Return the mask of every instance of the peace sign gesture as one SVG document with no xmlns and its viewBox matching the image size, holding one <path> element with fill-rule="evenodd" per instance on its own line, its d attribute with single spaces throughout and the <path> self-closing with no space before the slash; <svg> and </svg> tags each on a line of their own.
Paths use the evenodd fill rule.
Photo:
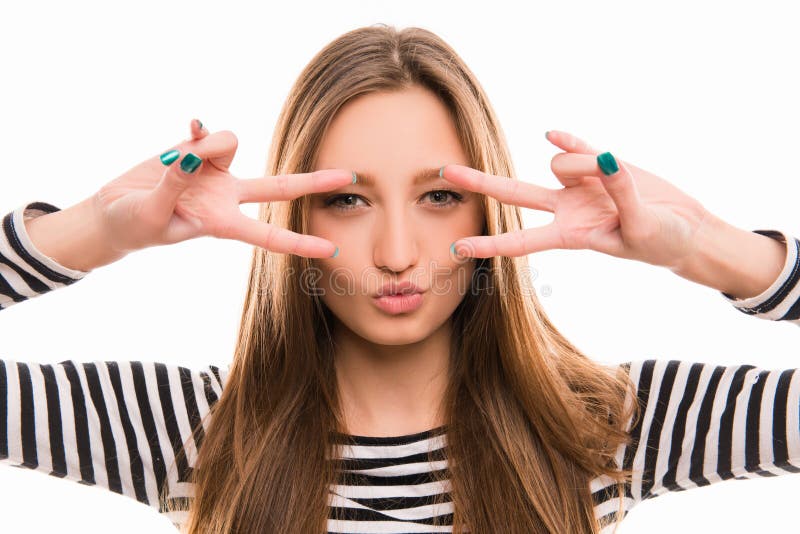
<svg viewBox="0 0 800 534">
<path fill-rule="evenodd" d="M 318 258 L 338 254 L 338 247 L 327 239 L 295 232 L 244 215 L 239 208 L 239 204 L 290 200 L 306 194 L 333 190 L 355 182 L 353 171 L 342 169 L 325 169 L 312 172 L 239 179 L 230 174 L 229 167 L 236 153 L 238 138 L 230 131 L 209 132 L 199 121 L 191 121 L 191 137 L 171 147 L 158 157 L 151 157 L 100 188 L 91 200 L 92 214 L 90 218 L 103 231 L 105 245 L 118 255 L 151 246 L 172 244 L 202 236 L 237 240 L 276 252 Z"/>
<path fill-rule="evenodd" d="M 551 161 L 551 169 L 564 188 L 552 189 L 521 181 L 492 175 L 461 165 L 445 165 L 441 172 L 443 178 L 466 189 L 488 195 L 502 202 L 553 213 L 555 219 L 547 225 L 493 236 L 471 236 L 457 240 L 453 246 L 458 254 L 466 257 L 519 256 L 550 249 L 590 249 L 617 257 L 673 268 L 694 253 L 697 247 L 695 236 L 710 214 L 700 203 L 663 179 L 629 163 L 617 160 L 608 151 L 602 154 L 580 139 L 566 132 L 551 131 L 546 134 L 548 141 L 565 151 L 554 156 Z"/>
</svg>

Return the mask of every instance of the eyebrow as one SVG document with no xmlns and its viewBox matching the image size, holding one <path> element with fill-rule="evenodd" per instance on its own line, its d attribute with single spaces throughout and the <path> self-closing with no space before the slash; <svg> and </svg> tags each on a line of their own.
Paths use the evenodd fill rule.
<svg viewBox="0 0 800 534">
<path fill-rule="evenodd" d="M 415 172 L 412 177 L 412 185 L 416 186 L 430 182 L 440 178 L 439 173 L 441 167 L 437 167 L 435 168 L 427 168 L 421 169 Z M 375 176 L 369 173 L 356 171 L 357 179 L 357 185 L 362 185 L 366 187 L 375 187 L 376 183 L 376 179 Z"/>
</svg>

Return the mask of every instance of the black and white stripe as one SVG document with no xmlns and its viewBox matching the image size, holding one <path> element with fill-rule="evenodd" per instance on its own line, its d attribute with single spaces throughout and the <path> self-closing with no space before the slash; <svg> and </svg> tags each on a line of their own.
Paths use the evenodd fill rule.
<svg viewBox="0 0 800 534">
<path fill-rule="evenodd" d="M 212 366 L 197 371 L 152 362 L 65 362 L 49 365 L 0 360 L 0 457 L 11 464 L 106 488 L 158 509 L 157 488 L 168 477 L 171 498 L 192 499 L 191 485 L 185 483 L 200 444 L 189 440 L 190 425 L 204 417 L 223 390 L 228 370 Z M 643 417 L 631 430 L 633 444 L 618 451 L 617 462 L 627 468 L 633 468 L 637 475 L 626 489 L 625 514 L 638 503 L 670 491 L 681 491 L 730 479 L 744 479 L 800 472 L 800 373 L 795 369 L 769 371 L 746 365 L 728 367 L 672 360 L 647 360 L 623 363 L 635 383 Z M 436 482 L 433 471 L 447 471 L 445 427 L 408 436 L 386 437 L 339 436 L 338 469 L 346 476 L 330 490 L 328 532 L 449 532 L 452 521 L 449 480 Z M 615 490 L 609 478 L 599 477 L 591 481 L 596 517 L 611 527 L 617 505 Z M 189 463 L 167 472 L 184 440 Z M 185 515 L 171 513 L 170 520 L 179 526 Z M 433 451 L 433 464 L 427 461 L 428 450 Z"/>
<path fill-rule="evenodd" d="M 135 499 L 159 510 L 158 490 L 168 478 L 170 497 L 181 498 L 191 496 L 191 488 L 186 482 L 190 469 L 186 462 L 175 463 L 176 454 L 186 440 L 188 461 L 193 464 L 198 445 L 189 439 L 191 426 L 207 414 L 221 394 L 228 369 L 211 366 L 197 370 L 151 362 L 127 361 L 60 362 L 54 365 L 0 360 L 0 459 L 14 466 L 28 468 L 89 485 L 95 485 Z"/>
<path fill-rule="evenodd" d="M 639 502 L 673 491 L 682 491 L 726 480 L 768 477 L 800 472 L 800 372 L 796 369 L 768 370 L 749 365 L 723 366 L 674 360 L 650 360 L 622 363 L 637 386 L 637 399 L 642 411 L 642 418 L 630 431 L 634 442 L 628 447 L 619 447 L 617 464 L 635 471 L 635 477 L 626 489 L 625 514 Z M 606 521 L 613 520 L 616 503 L 608 500 L 616 495 L 607 477 L 598 477 L 592 485 L 596 516 Z"/>
<path fill-rule="evenodd" d="M 440 482 L 436 480 L 436 475 L 447 473 L 445 427 L 437 428 L 416 434 L 392 437 L 370 437 L 336 434 L 337 452 L 337 469 L 341 476 L 338 484 L 332 486 L 329 495 L 330 510 L 327 529 L 328 533 L 412 533 L 452 532 L 453 506 L 449 496 L 450 486 L 447 478 Z"/>
<path fill-rule="evenodd" d="M 56 206 L 43 202 L 33 202 L 17 208 L 3 217 L 0 235 L 0 310 L 28 299 L 75 282 L 84 277 L 88 272 L 73 270 L 59 264 L 35 248 L 30 240 L 24 225 L 24 219 L 32 218 L 60 210 Z"/>
<path fill-rule="evenodd" d="M 191 486 L 186 483 L 191 468 L 183 458 L 172 471 L 177 452 L 190 437 L 190 431 L 208 412 L 221 393 L 227 369 L 211 365 L 201 369 L 191 369 L 159 363 L 134 361 L 78 362 L 70 360 L 51 365 L 0 360 L 0 459 L 13 466 L 30 468 L 85 484 L 94 485 L 125 495 L 158 509 L 158 489 L 168 479 L 170 498 L 183 499 L 191 497 Z M 0 310 L 78 281 L 89 273 L 67 268 L 35 249 L 25 229 L 23 220 L 58 211 L 59 207 L 43 202 L 32 202 L 19 207 L 3 217 L 0 235 Z M 188 464 L 193 462 L 204 434 L 200 433 L 187 447 Z"/>
<path fill-rule="evenodd" d="M 103 488 L 131 497 L 159 511 L 158 488 L 167 479 L 170 498 L 188 502 L 194 497 L 188 479 L 204 434 L 191 438 L 190 431 L 200 420 L 207 429 L 208 413 L 224 389 L 229 367 L 209 366 L 197 369 L 144 361 L 64 361 L 51 365 L 0 359 L 0 461 Z M 670 491 L 681 491 L 726 480 L 767 477 L 800 472 L 800 374 L 796 369 L 768 370 L 748 365 L 723 366 L 670 360 L 643 360 L 621 364 L 637 386 L 636 398 L 644 417 L 629 430 L 634 439 L 630 447 L 620 447 L 616 462 L 636 474 L 625 490 L 623 517 L 638 503 Z M 420 533 L 451 532 L 452 520 L 449 479 L 436 483 L 434 473 L 447 473 L 446 429 L 441 427 L 417 434 L 391 437 L 336 436 L 339 447 L 335 460 L 342 477 L 329 493 L 328 533 Z M 79 280 L 88 273 L 64 268 L 34 248 L 24 229 L 22 216 L 37 216 L 59 209 L 45 203 L 32 203 L 4 216 L 0 245 L 0 309 Z M 738 301 L 722 295 L 740 311 L 760 318 L 798 323 L 800 248 L 797 239 L 776 231 L 767 231 L 787 244 L 787 261 L 779 277 L 763 295 Z M 596 516 L 604 526 L 603 533 L 611 533 L 618 503 L 615 485 L 606 477 L 596 477 L 590 484 Z M 169 470 L 185 441 L 187 458 Z M 185 512 L 168 514 L 177 527 L 185 520 Z M 427 462 L 429 451 L 433 453 L 433 463 Z"/>
</svg>

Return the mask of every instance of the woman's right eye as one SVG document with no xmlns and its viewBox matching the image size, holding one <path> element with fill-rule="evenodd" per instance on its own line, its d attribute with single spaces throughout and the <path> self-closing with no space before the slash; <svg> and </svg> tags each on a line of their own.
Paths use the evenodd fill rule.
<svg viewBox="0 0 800 534">
<path fill-rule="evenodd" d="M 342 211 L 346 211 L 354 209 L 357 207 L 353 204 L 345 205 L 337 204 L 338 201 L 344 199 L 357 199 L 362 198 L 358 195 L 352 194 L 340 194 L 326 199 L 325 204 L 326 207 L 331 206 L 335 209 Z"/>
</svg>

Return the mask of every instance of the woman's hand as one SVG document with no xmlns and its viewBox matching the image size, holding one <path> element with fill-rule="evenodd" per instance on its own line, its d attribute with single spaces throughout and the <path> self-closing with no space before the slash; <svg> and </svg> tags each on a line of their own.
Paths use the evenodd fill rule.
<svg viewBox="0 0 800 534">
<path fill-rule="evenodd" d="M 580 139 L 565 132 L 550 131 L 547 136 L 549 141 L 566 152 L 554 155 L 550 167 L 564 188 L 552 189 L 504 177 L 490 175 L 465 166 L 451 164 L 444 167 L 443 178 L 472 191 L 489 195 L 504 203 L 551 212 L 556 216 L 550 224 L 494 236 L 473 236 L 457 240 L 454 246 L 459 255 L 467 257 L 519 256 L 550 249 L 590 249 L 621 258 L 638 260 L 676 270 L 696 253 L 698 231 L 714 217 L 697 201 L 663 179 L 629 163 L 616 159 L 619 171 L 607 176 L 598 165 L 599 152 Z"/>
<path fill-rule="evenodd" d="M 191 138 L 172 147 L 160 156 L 155 156 L 141 163 L 101 188 L 92 198 L 93 219 L 102 227 L 106 243 L 116 253 L 122 254 L 145 247 L 175 243 L 204 235 L 237 240 L 277 252 L 317 258 L 333 256 L 336 245 L 324 238 L 296 233 L 246 216 L 238 209 L 241 203 L 290 200 L 306 194 L 332 190 L 353 183 L 352 171 L 337 169 L 239 180 L 230 174 L 229 168 L 239 142 L 231 131 L 222 131 L 211 134 L 197 121 L 191 121 Z M 200 162 L 193 172 L 186 172 L 181 167 L 182 162 L 196 161 Z M 170 150 L 177 150 L 179 154 L 167 159 Z M 161 158 L 166 158 L 167 168 Z"/>
</svg>

